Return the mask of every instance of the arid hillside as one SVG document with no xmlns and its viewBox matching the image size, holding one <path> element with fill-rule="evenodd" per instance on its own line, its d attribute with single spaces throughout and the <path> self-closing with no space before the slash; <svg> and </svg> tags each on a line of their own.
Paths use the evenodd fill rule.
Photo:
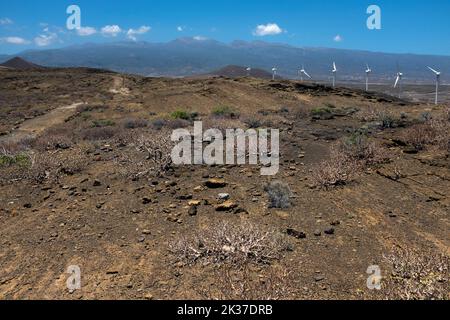
<svg viewBox="0 0 450 320">
<path fill-rule="evenodd" d="M 0 299 L 386 299 L 449 299 L 450 127 L 450 103 L 437 106 L 410 102 L 379 93 L 290 81 L 247 78 L 176 79 L 139 77 L 92 69 L 52 69 L 26 70 L 0 69 Z M 280 130 L 280 172 L 274 176 L 260 176 L 260 165 L 173 165 L 170 159 L 172 131 L 177 128 L 191 129 L 195 121 L 202 121 L 204 129 L 250 129 L 271 128 Z M 68 266 L 80 266 L 81 290 L 69 290 L 66 285 Z M 369 266 L 379 266 L 382 275 L 381 290 L 368 290 L 367 283 Z"/>
</svg>

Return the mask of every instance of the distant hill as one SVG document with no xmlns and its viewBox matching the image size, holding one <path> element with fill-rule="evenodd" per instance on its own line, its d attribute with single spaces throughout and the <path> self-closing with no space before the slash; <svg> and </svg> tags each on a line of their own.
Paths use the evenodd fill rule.
<svg viewBox="0 0 450 320">
<path fill-rule="evenodd" d="M 0 67 L 10 68 L 14 69 L 23 70 L 35 69 L 39 69 L 43 68 L 43 67 L 33 63 L 27 61 L 19 57 L 15 57 L 11 59 L 1 64 L 0 63 Z"/>
<path fill-rule="evenodd" d="M 443 56 L 385 53 L 327 48 L 301 48 L 279 43 L 236 41 L 229 43 L 224 43 L 213 40 L 197 40 L 193 38 L 184 38 L 164 43 L 134 42 L 91 43 L 58 49 L 25 51 L 18 56 L 39 65 L 55 67 L 90 67 L 137 74 L 147 76 L 167 76 L 171 77 L 204 75 L 231 65 L 247 66 L 257 69 L 270 71 L 272 67 L 277 67 L 279 75 L 284 78 L 297 78 L 299 69 L 303 65 L 314 80 L 330 81 L 332 62 L 336 61 L 338 69 L 338 81 L 363 81 L 365 76 L 366 62 L 372 67 L 371 81 L 393 84 L 398 64 L 404 75 L 404 81 L 408 83 L 422 82 L 433 83 L 435 76 L 425 67 L 429 65 L 442 71 L 442 83 L 450 83 L 450 56 Z"/>
<path fill-rule="evenodd" d="M 246 67 L 234 65 L 230 65 L 209 73 L 208 75 L 215 76 L 219 76 L 231 78 L 236 78 L 249 76 L 251 77 L 265 79 L 272 79 L 272 75 L 270 72 L 260 69 L 255 69 L 253 68 L 248 72 Z M 282 77 L 276 76 L 277 79 L 281 79 Z"/>
</svg>

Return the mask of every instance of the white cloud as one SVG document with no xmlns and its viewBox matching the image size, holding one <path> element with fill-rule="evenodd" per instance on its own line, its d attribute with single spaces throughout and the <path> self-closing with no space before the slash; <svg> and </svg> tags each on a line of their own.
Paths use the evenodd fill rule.
<svg viewBox="0 0 450 320">
<path fill-rule="evenodd" d="M 77 29 L 77 34 L 80 36 L 89 36 L 93 35 L 97 33 L 97 30 L 95 28 L 91 27 L 82 27 L 79 29 Z"/>
<path fill-rule="evenodd" d="M 208 39 L 206 37 L 200 36 L 197 36 L 193 37 L 194 40 L 199 41 L 205 41 Z"/>
<path fill-rule="evenodd" d="M 343 37 L 342 36 L 338 34 L 339 35 L 336 35 L 333 39 L 333 41 L 337 42 L 341 42 L 343 41 Z"/>
<path fill-rule="evenodd" d="M 101 29 L 101 33 L 105 36 L 109 36 L 116 37 L 120 32 L 121 34 L 122 30 L 118 25 L 107 25 Z"/>
<path fill-rule="evenodd" d="M 57 34 L 53 33 L 48 33 L 50 34 L 42 34 L 37 37 L 34 38 L 34 41 L 36 45 L 41 47 L 48 46 L 55 42 L 58 38 Z"/>
<path fill-rule="evenodd" d="M 147 26 L 142 26 L 138 29 L 129 29 L 127 33 L 127 37 L 132 40 L 135 41 L 137 40 L 137 35 L 141 35 L 146 33 L 150 31 L 151 29 L 151 27 Z"/>
<path fill-rule="evenodd" d="M 0 38 L 1 41 L 0 42 L 5 42 L 10 44 L 21 45 L 29 44 L 31 42 L 27 40 L 20 37 L 11 36 L 13 37 L 8 37 Z"/>
<path fill-rule="evenodd" d="M 11 19 L 7 18 L 0 18 L 0 25 L 8 25 L 13 24 L 13 21 Z"/>
<path fill-rule="evenodd" d="M 178 32 L 183 32 L 184 31 L 184 27 L 182 26 L 178 26 L 177 29 Z"/>
<path fill-rule="evenodd" d="M 286 31 L 281 28 L 275 23 L 269 23 L 265 25 L 258 25 L 255 30 L 254 29 L 253 35 L 258 36 L 277 35 L 282 33 Z"/>
</svg>

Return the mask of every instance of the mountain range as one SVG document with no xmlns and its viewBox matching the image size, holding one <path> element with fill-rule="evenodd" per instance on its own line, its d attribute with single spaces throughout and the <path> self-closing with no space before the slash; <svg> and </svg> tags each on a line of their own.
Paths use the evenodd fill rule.
<svg viewBox="0 0 450 320">
<path fill-rule="evenodd" d="M 434 76 L 426 67 L 431 66 L 443 72 L 442 83 L 450 83 L 450 56 L 443 56 L 387 53 L 328 48 L 296 47 L 287 44 L 258 41 L 237 41 L 226 43 L 213 40 L 197 40 L 193 38 L 181 38 L 165 43 L 135 42 L 89 43 L 57 49 L 39 50 L 30 50 L 14 55 L 36 64 L 51 67 L 87 67 L 107 69 L 115 71 L 150 76 L 184 77 L 209 74 L 228 65 L 247 66 L 269 72 L 276 65 L 280 76 L 287 78 L 296 78 L 302 64 L 314 80 L 326 81 L 330 77 L 332 62 L 336 62 L 338 69 L 338 78 L 342 81 L 359 81 L 365 77 L 366 62 L 373 70 L 372 81 L 392 82 L 398 69 L 404 73 L 404 82 L 417 83 L 433 81 Z M 0 55 L 0 63 L 12 58 L 10 55 Z"/>
</svg>

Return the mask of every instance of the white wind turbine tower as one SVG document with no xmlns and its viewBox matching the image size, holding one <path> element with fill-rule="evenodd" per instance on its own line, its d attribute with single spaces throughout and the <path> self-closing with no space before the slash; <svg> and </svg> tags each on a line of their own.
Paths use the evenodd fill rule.
<svg viewBox="0 0 450 320">
<path fill-rule="evenodd" d="M 366 71 L 365 69 L 366 75 L 366 92 L 369 91 L 369 78 L 370 74 L 372 71 L 368 64 L 366 64 Z"/>
<path fill-rule="evenodd" d="M 299 72 L 302 83 L 303 81 L 303 75 L 304 75 L 310 79 L 311 79 L 311 77 L 306 71 L 303 65 L 302 64 L 302 68 Z"/>
<path fill-rule="evenodd" d="M 399 89 L 399 93 L 398 97 L 401 98 L 402 90 L 402 85 L 403 73 L 399 71 L 399 68 L 396 75 L 395 85 L 394 83 L 394 88 L 397 88 L 398 85 Z"/>
<path fill-rule="evenodd" d="M 251 69 L 252 71 L 251 67 L 247 67 L 246 69 L 247 75 L 248 78 L 250 75 Z"/>
<path fill-rule="evenodd" d="M 332 74 L 333 84 L 333 88 L 335 87 L 336 83 L 336 75 L 338 70 L 337 69 L 336 64 L 334 61 L 333 64 Z"/>
<path fill-rule="evenodd" d="M 272 80 L 276 80 L 275 79 L 277 72 L 277 68 L 275 67 L 273 68 L 272 69 Z"/>
<path fill-rule="evenodd" d="M 438 97 L 440 81 L 441 72 L 437 71 L 434 69 L 430 67 L 428 67 L 436 76 L 436 86 L 435 101 L 435 105 L 439 104 L 438 103 Z"/>
</svg>

